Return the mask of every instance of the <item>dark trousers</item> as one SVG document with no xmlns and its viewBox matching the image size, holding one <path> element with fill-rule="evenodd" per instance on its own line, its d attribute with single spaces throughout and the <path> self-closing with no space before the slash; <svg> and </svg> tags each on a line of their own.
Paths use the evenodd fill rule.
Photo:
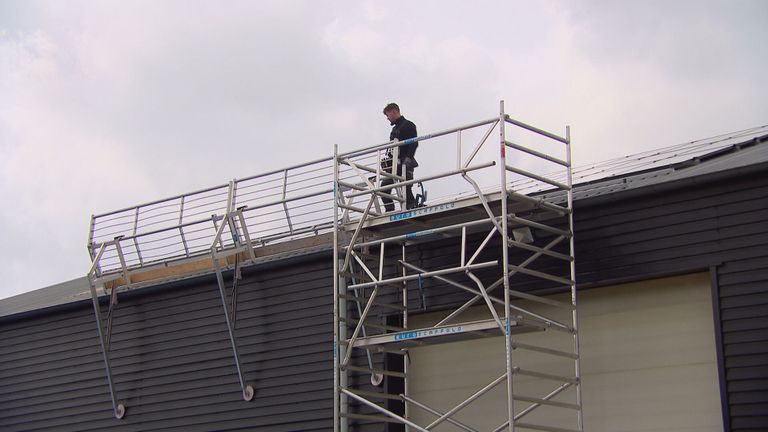
<svg viewBox="0 0 768 432">
<path fill-rule="evenodd" d="M 406 208 L 410 209 L 415 207 L 416 201 L 412 191 L 412 185 L 410 184 L 406 186 Z M 382 201 L 387 212 L 395 211 L 395 207 L 393 201 L 387 197 L 382 197 Z M 394 179 L 390 178 L 383 178 L 380 185 L 383 187 L 394 184 Z M 413 180 L 413 169 L 406 169 L 406 180 Z M 401 175 L 403 164 L 398 164 L 397 171 L 397 175 Z M 391 194 L 392 189 L 388 189 L 381 191 L 385 193 Z"/>
</svg>

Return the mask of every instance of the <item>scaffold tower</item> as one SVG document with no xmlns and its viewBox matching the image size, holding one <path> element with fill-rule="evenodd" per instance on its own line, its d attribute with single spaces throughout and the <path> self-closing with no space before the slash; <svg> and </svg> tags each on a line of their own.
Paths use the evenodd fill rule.
<svg viewBox="0 0 768 432">
<path fill-rule="evenodd" d="M 502 100 L 498 117 L 399 142 L 389 142 L 346 153 L 334 152 L 333 242 L 334 246 L 334 432 L 369 430 L 372 425 L 390 425 L 388 430 L 422 431 L 463 430 L 583 432 L 574 251 L 570 128 L 562 137 L 507 116 Z M 493 381 L 478 382 L 461 402 L 442 407 L 417 399 L 411 382 L 412 354 L 438 344 L 462 344 L 480 338 L 503 347 L 501 357 L 482 359 L 479 368 L 496 369 Z M 388 151 L 397 159 L 398 146 L 419 142 L 422 155 L 430 145 L 441 146 L 434 154 L 456 156 L 428 160 L 433 169 L 408 180 L 396 167 L 381 163 Z M 471 193 L 437 201 L 416 209 L 405 209 L 404 187 L 424 182 L 439 190 L 441 182 L 467 185 Z M 453 259 L 442 260 L 435 268 L 415 250 L 436 243 Z M 482 419 L 495 425 L 473 424 L 460 416 L 469 406 L 480 404 L 494 408 Z M 386 213 L 379 202 L 383 196 L 400 203 L 402 210 Z M 491 178 L 491 187 L 481 187 L 481 180 Z M 391 179 L 394 184 L 380 187 L 382 179 Z M 438 360 L 447 363 L 455 362 L 449 357 Z"/>
</svg>

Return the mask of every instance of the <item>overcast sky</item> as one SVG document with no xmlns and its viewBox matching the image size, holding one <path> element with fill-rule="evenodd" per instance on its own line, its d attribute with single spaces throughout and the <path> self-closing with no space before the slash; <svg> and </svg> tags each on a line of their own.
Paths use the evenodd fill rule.
<svg viewBox="0 0 768 432">
<path fill-rule="evenodd" d="M 301 161 L 331 155 L 334 142 L 349 150 L 387 140 L 389 127 L 380 111 L 386 103 L 395 100 L 424 133 L 493 117 L 502 98 L 511 116 L 557 132 L 571 124 L 576 166 L 768 123 L 768 2 L 764 1 L 326 1 L 90 1 L 0 1 L 0 299 L 85 275 L 89 262 L 85 244 L 90 215 L 202 188 Z"/>
</svg>

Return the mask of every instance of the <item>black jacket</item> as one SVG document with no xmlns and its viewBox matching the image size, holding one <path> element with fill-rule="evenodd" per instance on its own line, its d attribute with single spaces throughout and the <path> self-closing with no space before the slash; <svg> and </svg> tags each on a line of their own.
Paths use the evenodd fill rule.
<svg viewBox="0 0 768 432">
<path fill-rule="evenodd" d="M 407 139 L 418 137 L 416 126 L 414 123 L 408 120 L 403 115 L 394 122 L 390 136 L 390 140 L 403 141 Z M 407 144 L 403 144 L 399 146 L 399 159 L 403 159 L 406 157 L 410 157 L 415 159 L 415 155 L 418 145 L 418 141 Z"/>
</svg>

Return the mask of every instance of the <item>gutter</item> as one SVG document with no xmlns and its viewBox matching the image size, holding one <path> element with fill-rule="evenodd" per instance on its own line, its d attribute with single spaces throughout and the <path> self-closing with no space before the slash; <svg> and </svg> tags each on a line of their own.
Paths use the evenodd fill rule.
<svg viewBox="0 0 768 432">
<path fill-rule="evenodd" d="M 578 199 L 574 201 L 574 207 L 591 207 L 613 202 L 617 199 L 628 199 L 642 197 L 653 194 L 659 194 L 688 187 L 700 186 L 720 181 L 729 180 L 734 178 L 747 177 L 762 173 L 768 171 L 768 161 L 763 163 L 730 169 L 707 174 L 659 183 L 625 190 L 588 198 Z"/>
</svg>

